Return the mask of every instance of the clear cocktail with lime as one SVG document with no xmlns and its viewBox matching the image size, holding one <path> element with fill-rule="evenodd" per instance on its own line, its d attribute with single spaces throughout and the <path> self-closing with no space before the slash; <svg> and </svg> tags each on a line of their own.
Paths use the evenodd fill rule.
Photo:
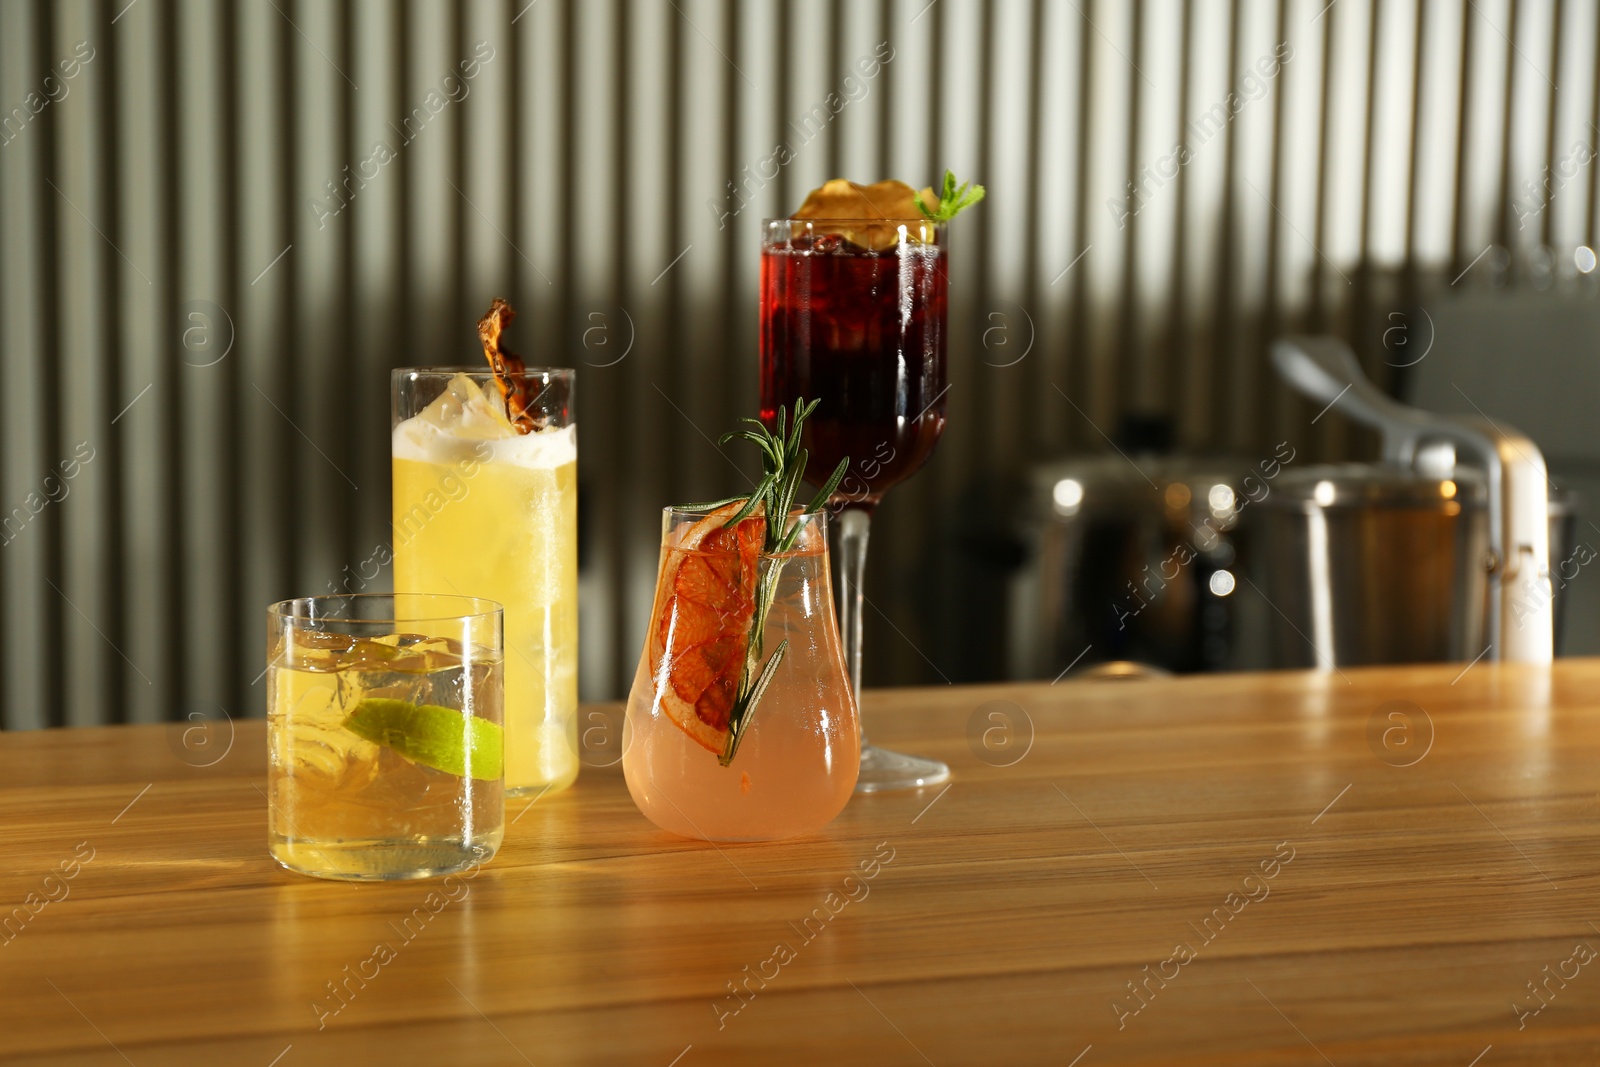
<svg viewBox="0 0 1600 1067">
<path fill-rule="evenodd" d="M 501 622 L 498 604 L 464 597 L 362 595 L 307 598 L 280 603 L 269 610 L 268 715 L 269 739 L 269 848 L 274 858 L 290 869 L 315 876 L 354 879 L 396 879 L 446 874 L 488 860 L 500 845 L 504 823 Z"/>
</svg>

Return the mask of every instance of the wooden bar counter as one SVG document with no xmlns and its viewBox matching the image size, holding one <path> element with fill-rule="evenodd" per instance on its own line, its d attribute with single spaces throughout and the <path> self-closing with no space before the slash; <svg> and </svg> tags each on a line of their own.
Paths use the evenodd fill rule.
<svg viewBox="0 0 1600 1067">
<path fill-rule="evenodd" d="M 869 692 L 865 712 L 874 741 L 951 762 L 949 788 L 858 798 L 819 836 L 771 845 L 714 845 L 668 837 L 635 812 L 615 760 L 616 707 L 585 708 L 589 764 L 572 790 L 510 807 L 503 851 L 472 880 L 373 884 L 322 882 L 284 872 L 266 856 L 265 729 L 259 720 L 0 735 L 0 918 L 0 1063 L 89 1065 L 532 1064 L 931 1064 L 1502 1065 L 1600 1063 L 1600 661 L 1565 661 L 1548 670 L 1492 664 Z"/>
</svg>

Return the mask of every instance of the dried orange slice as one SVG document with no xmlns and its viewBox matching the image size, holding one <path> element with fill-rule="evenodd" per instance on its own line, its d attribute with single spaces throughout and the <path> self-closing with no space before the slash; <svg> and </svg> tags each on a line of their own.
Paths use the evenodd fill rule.
<svg viewBox="0 0 1600 1067">
<path fill-rule="evenodd" d="M 650 636 L 650 669 L 663 712 L 700 745 L 720 756 L 727 742 L 729 717 L 736 698 L 756 604 L 760 553 L 765 535 L 765 518 L 754 513 L 730 528 L 723 525 L 743 508 L 743 501 L 728 504 L 683 527 L 666 547 L 658 584 L 656 610 Z"/>
<path fill-rule="evenodd" d="M 844 179 L 832 179 L 810 193 L 792 218 L 814 220 L 814 231 L 820 233 L 838 233 L 855 244 L 872 251 L 881 251 L 894 247 L 899 240 L 899 229 L 902 224 L 913 223 L 907 236 L 914 240 L 925 220 L 916 203 L 917 191 L 904 182 L 889 180 L 863 185 Z M 930 187 L 921 191 L 924 203 L 935 204 L 939 201 Z"/>
</svg>

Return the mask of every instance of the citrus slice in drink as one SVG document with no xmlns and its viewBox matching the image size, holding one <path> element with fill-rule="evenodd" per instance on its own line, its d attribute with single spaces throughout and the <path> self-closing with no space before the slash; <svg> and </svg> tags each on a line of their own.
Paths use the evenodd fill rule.
<svg viewBox="0 0 1600 1067">
<path fill-rule="evenodd" d="M 502 726 L 474 715 L 438 705 L 416 704 L 389 698 L 367 698 L 347 714 L 343 725 L 358 736 L 390 749 L 414 763 L 462 777 L 491 780 L 502 777 L 505 757 Z"/>
<path fill-rule="evenodd" d="M 834 233 L 867 250 L 882 251 L 893 248 L 901 239 L 901 226 L 908 222 L 906 238 L 918 243 L 925 219 L 915 202 L 919 194 L 930 205 L 939 202 L 931 187 L 918 192 L 905 182 L 887 179 L 867 186 L 844 179 L 832 179 L 808 194 L 793 218 L 814 221 L 812 229 L 816 235 Z"/>
<path fill-rule="evenodd" d="M 663 712 L 701 746 L 720 755 L 728 737 L 728 725 L 745 660 L 756 601 L 759 572 L 759 557 L 765 534 L 765 518 L 754 513 L 730 528 L 724 525 L 743 508 L 742 500 L 719 507 L 698 521 L 681 528 L 675 543 L 668 546 L 658 583 L 657 609 L 650 639 L 650 673 L 667 684 L 657 686 Z"/>
</svg>

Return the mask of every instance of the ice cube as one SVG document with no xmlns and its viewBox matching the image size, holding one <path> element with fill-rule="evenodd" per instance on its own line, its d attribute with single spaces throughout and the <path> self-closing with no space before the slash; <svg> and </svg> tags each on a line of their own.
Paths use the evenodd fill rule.
<svg viewBox="0 0 1600 1067">
<path fill-rule="evenodd" d="M 310 629 L 300 629 L 293 632 L 296 643 L 305 648 L 314 649 L 331 649 L 344 650 L 349 648 L 354 640 L 352 636 L 347 634 Z"/>
<path fill-rule="evenodd" d="M 392 699 L 417 704 L 424 692 L 417 673 L 392 670 L 365 670 L 358 673 L 348 673 L 342 676 L 348 683 L 348 692 L 345 696 L 343 711 L 348 713 L 364 700 L 376 698 Z"/>
<path fill-rule="evenodd" d="M 349 635 L 308 629 L 292 629 L 287 632 L 272 659 L 292 669 L 312 671 L 332 671 L 340 669 L 342 657 L 351 649 L 355 639 Z"/>
<path fill-rule="evenodd" d="M 823 234 L 812 240 L 809 247 L 811 251 L 821 254 L 841 254 L 866 252 L 865 248 L 856 244 L 841 234 Z"/>
<path fill-rule="evenodd" d="M 429 832 L 430 827 L 417 824 L 407 817 L 427 812 L 435 806 L 432 794 L 436 788 L 445 788 L 446 780 L 440 773 L 424 767 L 386 747 L 378 746 L 372 764 L 373 772 L 369 782 L 360 793 L 349 798 L 351 803 L 380 813 L 397 835 Z"/>
<path fill-rule="evenodd" d="M 349 650 L 342 655 L 340 663 L 341 668 L 362 671 L 390 671 L 404 668 L 398 665 L 406 658 L 406 654 L 393 645 L 376 639 L 363 638 L 357 640 Z"/>
<path fill-rule="evenodd" d="M 456 656 L 453 665 L 443 666 L 420 677 L 418 688 L 419 694 L 418 702 L 459 710 L 465 706 L 466 698 L 467 673 Z"/>
<path fill-rule="evenodd" d="M 504 403 L 496 389 L 484 390 L 466 374 L 455 374 L 444 391 L 416 417 L 424 423 L 459 438 L 486 440 L 520 436 L 505 414 Z"/>
</svg>

